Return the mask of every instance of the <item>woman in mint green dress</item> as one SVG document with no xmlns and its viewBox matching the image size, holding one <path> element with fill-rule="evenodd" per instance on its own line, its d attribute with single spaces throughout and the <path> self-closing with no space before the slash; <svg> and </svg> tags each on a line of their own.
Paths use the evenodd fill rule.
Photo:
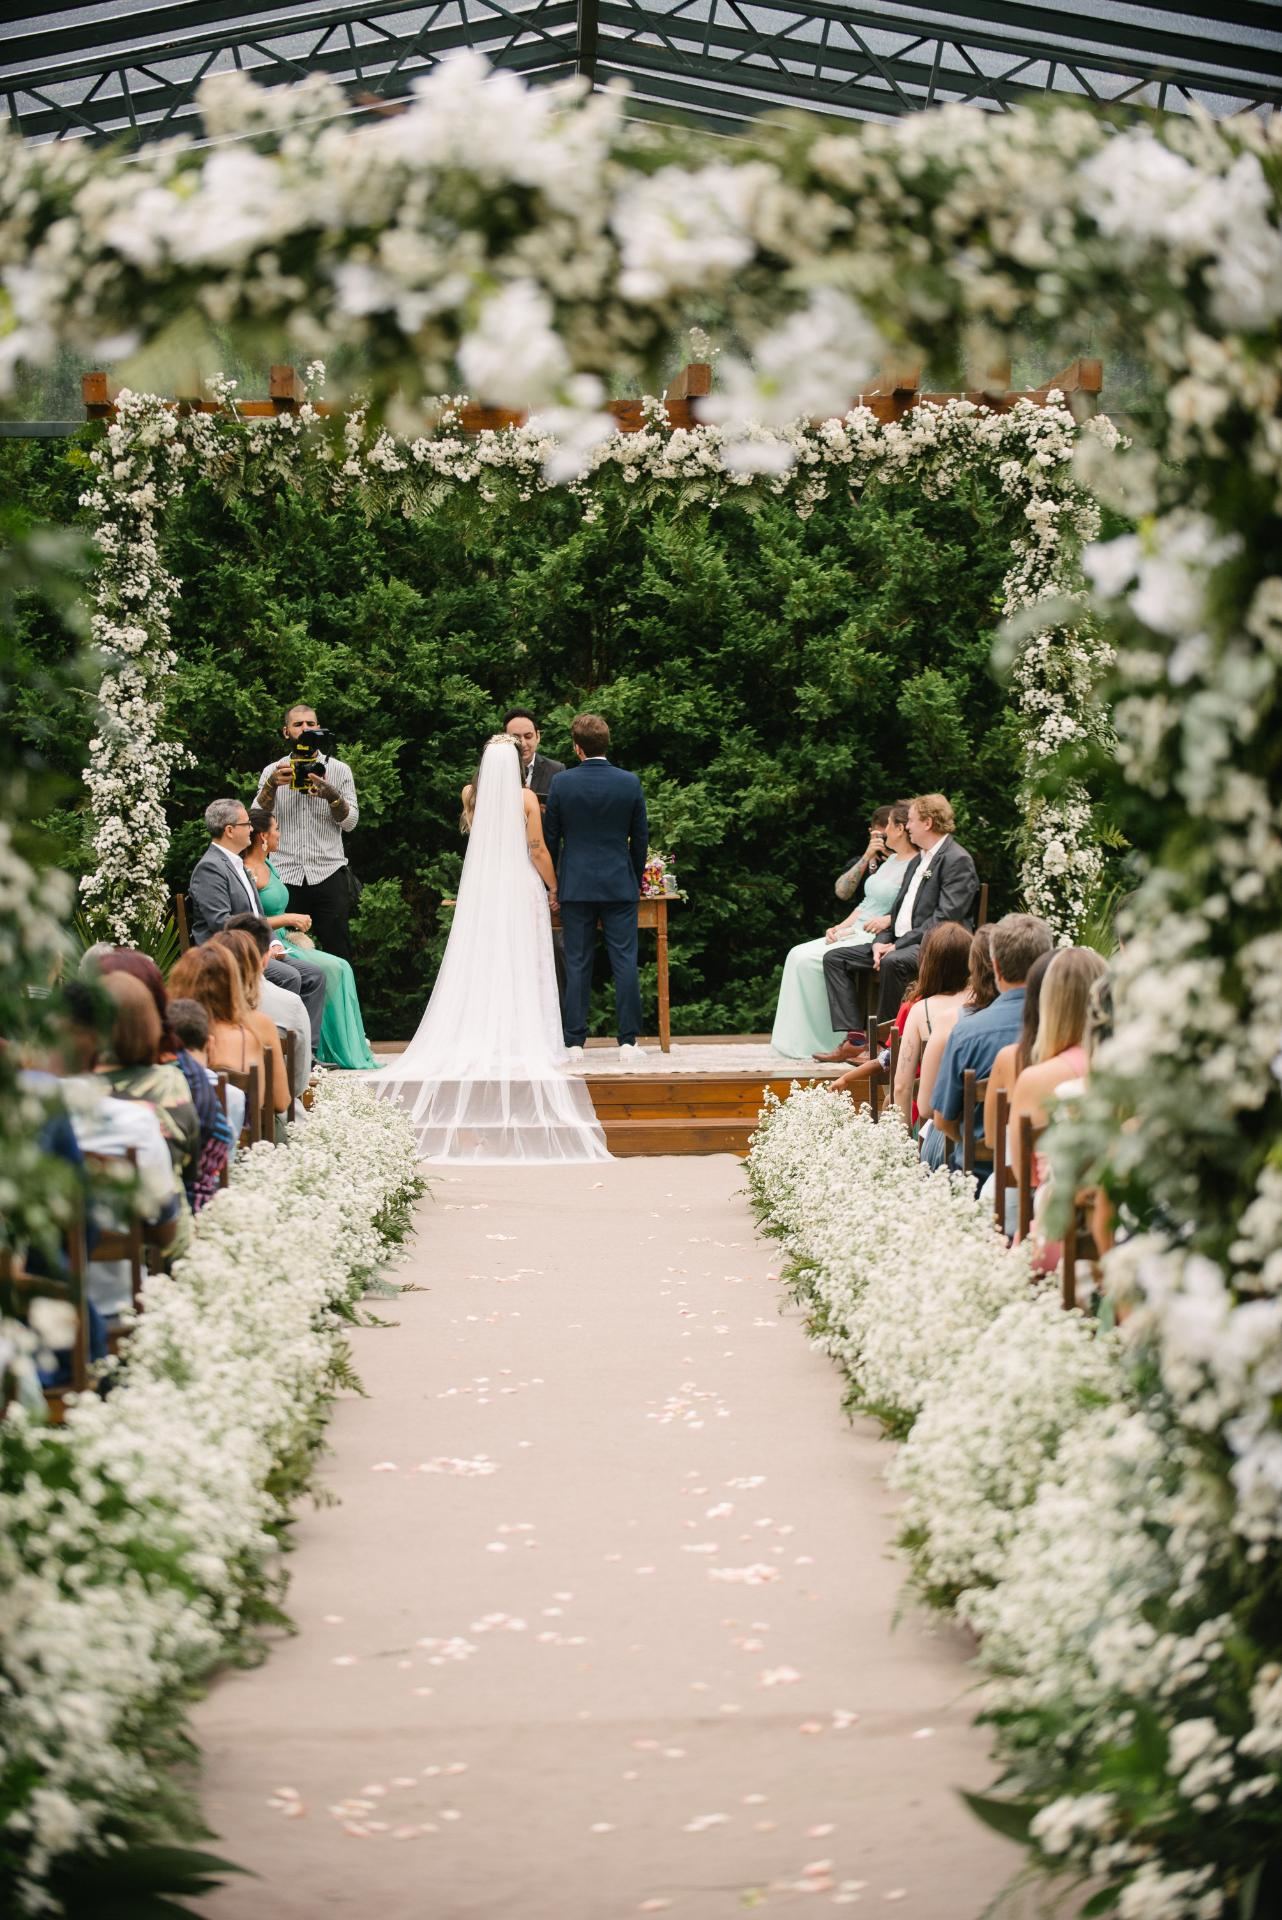
<svg viewBox="0 0 1282 1920">
<path fill-rule="evenodd" d="M 844 921 L 828 929 L 824 936 L 794 946 L 786 957 L 771 1041 L 772 1049 L 790 1059 L 804 1059 L 833 1050 L 846 1035 L 832 1028 L 823 970 L 823 957 L 832 945 L 870 944 L 882 928 L 869 926 L 889 915 L 915 851 L 907 832 L 907 806 L 898 804 L 888 809 L 889 817 L 883 831 L 886 858 L 867 878 L 863 896 Z"/>
<path fill-rule="evenodd" d="M 274 815 L 254 807 L 248 810 L 254 835 L 243 856 L 245 867 L 258 891 L 261 911 L 287 950 L 299 952 L 325 973 L 326 993 L 316 1057 L 324 1064 L 349 1069 L 377 1068 L 379 1064 L 367 1042 L 352 968 L 346 960 L 308 944 L 296 943 L 298 933 L 306 934 L 311 924 L 310 915 L 289 912 L 289 889 L 269 858 L 279 844 L 279 825 Z"/>
</svg>

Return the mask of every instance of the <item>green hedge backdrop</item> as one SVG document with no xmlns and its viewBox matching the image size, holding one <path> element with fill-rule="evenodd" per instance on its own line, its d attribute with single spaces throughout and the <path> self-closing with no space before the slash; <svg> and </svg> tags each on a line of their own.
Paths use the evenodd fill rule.
<svg viewBox="0 0 1282 1920">
<path fill-rule="evenodd" d="M 785 950 L 837 917 L 832 881 L 862 840 L 870 807 L 932 787 L 949 793 L 998 913 L 1013 901 L 1017 728 L 989 664 L 1009 537 L 1004 502 L 975 483 L 940 501 L 905 483 L 826 501 L 804 522 L 785 501 L 688 509 L 640 504 L 623 481 L 610 481 L 589 524 L 574 499 L 552 494 L 500 512 L 469 498 L 413 522 L 392 513 L 368 523 L 355 504 L 335 510 L 302 493 L 225 498 L 196 484 L 172 511 L 167 559 L 182 581 L 170 725 L 195 756 L 171 795 L 172 882 L 180 888 L 205 841 L 199 816 L 210 797 L 252 794 L 255 774 L 277 749 L 280 709 L 297 698 L 312 701 L 355 771 L 363 818 L 349 848 L 366 888 L 355 931 L 366 1026 L 376 1040 L 408 1035 L 425 1004 L 448 927 L 439 900 L 453 889 L 462 862 L 457 800 L 483 740 L 510 704 L 528 704 L 541 717 L 544 751 L 568 760 L 570 716 L 589 705 L 609 718 L 616 760 L 641 775 L 651 809 L 651 843 L 673 854 L 690 901 L 676 912 L 671 949 L 674 1030 L 691 1034 L 768 1030 Z M 76 441 L 0 441 L 0 507 L 9 522 L 76 519 L 86 454 Z M 94 723 L 91 688 L 58 704 L 19 701 L 14 724 L 75 779 Z M 40 661 L 66 654 L 67 640 L 35 604 L 20 608 L 17 645 Z M 68 865 L 81 864 L 79 798 L 69 784 L 65 808 L 52 818 Z M 597 995 L 595 1032 L 612 1031 L 610 994 Z M 649 1020 L 654 1018 L 653 960 L 642 971 Z"/>
</svg>

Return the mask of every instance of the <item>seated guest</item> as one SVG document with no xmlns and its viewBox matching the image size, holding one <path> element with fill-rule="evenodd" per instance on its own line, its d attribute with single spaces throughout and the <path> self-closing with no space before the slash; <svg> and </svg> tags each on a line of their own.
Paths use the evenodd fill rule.
<svg viewBox="0 0 1282 1920">
<path fill-rule="evenodd" d="M 177 1081 L 169 1075 L 163 1087 L 144 1095 L 161 1109 L 177 1100 L 178 1106 L 172 1117 L 184 1123 L 184 1159 L 179 1171 L 191 1203 L 193 1175 L 212 1121 L 212 1109 L 216 1104 L 210 1094 L 207 1079 L 184 1053 L 170 1021 L 168 997 L 161 971 L 151 957 L 132 948 L 109 949 L 98 962 L 98 979 L 117 973 L 128 973 L 149 991 L 161 1022 L 162 1035 L 158 1061 L 159 1067 L 176 1067 L 182 1076 L 199 1129 L 194 1144 L 187 1129 L 189 1123 Z"/>
<path fill-rule="evenodd" d="M 317 1056 L 326 1064 L 343 1068 L 375 1068 L 378 1064 L 366 1038 L 354 975 L 349 961 L 339 955 L 304 947 L 298 936 L 308 934 L 311 916 L 289 912 L 290 893 L 272 858 L 280 843 L 280 826 L 275 814 L 254 807 L 248 811 L 254 835 L 242 858 L 255 887 L 266 923 L 285 946 L 287 960 L 300 954 L 321 970 L 326 980 L 326 994 Z M 557 762 L 540 762 L 555 772 Z M 270 1003 L 264 1000 L 265 1011 L 272 1012 Z"/>
<path fill-rule="evenodd" d="M 200 1124 L 187 1079 L 175 1062 L 177 1042 L 167 1027 L 167 999 L 159 972 L 146 956 L 122 949 L 103 959 L 100 980 L 103 990 L 118 1002 L 111 1037 L 99 1053 L 94 1071 L 105 1079 L 112 1094 L 119 1098 L 145 1100 L 154 1108 L 179 1178 L 185 1183 L 193 1175 L 200 1156 Z M 123 979 L 132 979 L 140 985 L 152 1005 L 155 1021 L 138 1022 L 131 1016 L 132 995 L 122 1004 L 115 990 Z"/>
<path fill-rule="evenodd" d="M 234 1158 L 236 1142 L 244 1125 L 245 1099 L 241 1089 L 229 1083 L 224 1088 L 225 1112 L 217 1097 L 218 1074 L 210 1067 L 208 1055 L 211 1024 L 206 1008 L 195 1000 L 175 997 L 169 1003 L 171 1025 L 185 1053 L 205 1076 L 214 1098 L 215 1123 L 214 1137 L 225 1144 L 227 1165 Z"/>
<path fill-rule="evenodd" d="M 1043 954 L 1034 962 L 1027 975 L 1022 1026 L 1018 1039 L 999 1050 L 989 1074 L 984 1111 L 985 1138 L 995 1142 L 997 1101 L 1000 1092 L 1005 1091 L 1009 1099 L 1019 1075 L 1032 1059 L 1038 1031 L 1042 982 L 1054 956 L 1053 950 Z M 1008 1130 L 1006 1161 L 1010 1166 L 1010 1138 Z"/>
<path fill-rule="evenodd" d="M 1085 1041 L 1092 990 L 1108 971 L 1103 957 L 1090 948 L 1068 948 L 1052 954 L 1041 986 L 1039 1023 L 1030 1061 L 1020 1071 L 1011 1096 L 1009 1132 L 1009 1162 L 1016 1178 L 1021 1170 L 1019 1131 L 1021 1118 L 1028 1117 L 1036 1130 L 1046 1126 L 1048 1101 L 1064 1084 L 1081 1079 L 1087 1068 Z"/>
<path fill-rule="evenodd" d="M 212 942 L 203 947 L 192 947 L 176 962 L 168 977 L 171 997 L 195 999 L 205 1010 L 210 1023 L 206 1059 L 211 1070 L 255 1075 L 260 1089 L 264 1070 L 262 1045 L 247 1023 L 239 965 L 226 945 Z M 241 1090 L 228 1087 L 229 1117 L 235 1125 L 236 1115 L 231 1112 L 231 1094 Z M 236 1132 L 238 1137 L 245 1118 L 242 1110 Z"/>
<path fill-rule="evenodd" d="M 885 912 L 897 896 L 914 852 L 907 836 L 907 804 L 876 809 L 870 825 L 870 868 L 860 900 L 844 920 L 826 930 L 825 936 L 793 946 L 786 957 L 771 1041 L 774 1051 L 799 1060 L 817 1052 L 823 1058 L 855 1059 L 856 1043 L 831 1028 L 824 978 L 824 955 L 834 949 L 872 944 L 873 934 L 867 923 Z"/>
<path fill-rule="evenodd" d="M 877 991 L 877 1019 L 883 1022 L 894 1018 L 907 985 L 917 972 L 920 944 L 928 928 L 943 921 L 956 921 L 973 930 L 980 890 L 972 858 L 952 837 L 955 823 L 952 808 L 943 794 L 926 794 L 911 802 L 907 824 L 910 841 L 917 853 L 903 871 L 902 885 L 888 912 L 874 916 L 864 924 L 875 937 L 870 945 L 833 947 L 824 957 L 823 964 L 832 1027 L 838 1030 L 858 1030 L 864 1023 L 859 996 Z"/>
<path fill-rule="evenodd" d="M 277 1028 L 295 1036 L 293 1081 L 290 1089 L 296 1098 L 305 1090 L 311 1078 L 311 1054 L 310 1027 L 304 1006 L 299 996 L 277 986 L 261 972 L 258 984 L 259 1008 Z M 269 960 L 272 946 L 272 935 L 266 922 L 247 913 L 230 916 L 222 931 L 246 933 L 254 942 L 262 964 Z M 329 1007 L 329 995 L 327 990 L 326 1015 Z"/>
<path fill-rule="evenodd" d="M 838 899 L 853 905 L 861 901 L 868 878 L 884 860 L 886 851 L 884 830 L 891 810 L 883 805 L 875 810 L 870 821 L 868 842 L 863 854 L 850 862 L 837 879 L 834 890 Z"/>
<path fill-rule="evenodd" d="M 907 1125 L 912 1126 L 917 1118 L 917 1084 L 926 1048 L 937 1032 L 946 1038 L 965 1001 L 970 968 L 970 956 L 973 938 L 959 922 L 946 921 L 928 929 L 921 944 L 915 995 L 903 1028 L 893 1097 Z"/>
<path fill-rule="evenodd" d="M 205 823 L 212 844 L 193 869 L 188 889 L 193 942 L 201 946 L 223 928 L 231 915 L 246 912 L 261 915 L 257 891 L 240 858 L 250 841 L 252 831 L 247 810 L 238 801 L 215 800 L 205 809 Z M 325 999 L 325 976 L 310 958 L 296 953 L 289 958 L 273 955 L 267 975 L 277 985 L 300 996 L 307 1010 L 312 1036 L 312 1053 L 316 1052 Z"/>
<path fill-rule="evenodd" d="M 242 996 L 244 1024 L 259 1042 L 264 1062 L 271 1060 L 271 1094 L 273 1111 L 278 1118 L 288 1111 L 291 1098 L 283 1052 L 275 1024 L 261 1011 L 260 998 L 263 958 L 254 940 L 245 932 L 224 930 L 213 937 L 211 944 L 222 945 L 229 951 L 238 969 Z M 260 1071 L 260 1093 L 265 1084 L 263 1067 Z"/>
<path fill-rule="evenodd" d="M 1005 916 L 992 930 L 992 959 L 998 994 L 991 1006 L 958 1020 L 948 1040 L 932 1095 L 932 1115 L 936 1129 L 955 1143 L 960 1141 L 964 1072 L 973 1070 L 984 1080 L 1002 1047 L 1017 1040 L 1022 1026 L 1026 977 L 1035 960 L 1054 946 L 1050 926 L 1033 915 L 1018 913 Z M 977 1142 L 983 1142 L 981 1114 L 977 1129 Z M 954 1150 L 953 1164 L 960 1164 L 960 1153 Z"/>
<path fill-rule="evenodd" d="M 191 1237 L 191 1218 L 156 1108 L 141 1097 L 118 1098 L 111 1090 L 110 1069 L 99 1072 L 98 1034 L 92 1006 L 76 1002 L 71 985 L 65 990 L 68 1013 L 68 1063 L 75 1071 L 61 1084 L 66 1106 L 81 1153 L 123 1158 L 130 1147 L 135 1150 L 139 1191 L 133 1202 L 141 1213 L 144 1241 L 172 1256 L 185 1251 Z M 159 1015 L 145 986 L 125 972 L 105 978 L 102 986 L 116 1006 L 108 1045 L 110 1060 L 157 1053 L 161 1038 Z M 132 1302 L 129 1262 L 91 1260 L 88 1269 L 89 1299 L 106 1320 L 122 1313 Z M 120 1227 L 116 1211 L 106 1200 L 94 1199 L 94 1210 L 103 1226 Z"/>
<path fill-rule="evenodd" d="M 938 1019 L 924 1049 L 917 1089 L 917 1101 L 920 1123 L 919 1142 L 922 1162 L 933 1169 L 945 1165 L 952 1146 L 948 1136 L 936 1130 L 932 1116 L 933 1092 L 948 1042 L 957 1022 L 991 1005 L 998 993 L 992 965 L 991 926 L 977 928 L 970 940 L 968 983 L 960 1006 L 952 1011 L 941 1005 Z"/>
<path fill-rule="evenodd" d="M 186 1192 L 194 1214 L 218 1191 L 233 1152 L 236 1137 L 216 1095 L 216 1077 L 209 1069 L 206 1056 L 210 1024 L 205 1010 L 193 1000 L 172 1000 L 167 1004 L 170 1026 L 179 1043 L 178 1062 L 193 1088 L 193 1099 L 201 1124 L 201 1156 L 194 1182 Z"/>
</svg>

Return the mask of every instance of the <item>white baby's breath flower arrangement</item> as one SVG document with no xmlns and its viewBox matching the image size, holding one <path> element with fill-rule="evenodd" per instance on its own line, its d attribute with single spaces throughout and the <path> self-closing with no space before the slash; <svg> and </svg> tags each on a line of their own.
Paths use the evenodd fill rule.
<svg viewBox="0 0 1282 1920">
<path fill-rule="evenodd" d="M 31 1914 L 59 1912 L 67 1870 L 92 1871 L 92 1856 L 174 1833 L 183 1811 L 161 1764 L 181 1725 L 182 1692 L 242 1641 L 282 1587 L 278 1540 L 291 1503 L 306 1489 L 330 1400 L 350 1375 L 342 1333 L 366 1287 L 392 1259 L 421 1186 L 414 1140 L 402 1114 L 355 1081 L 329 1076 L 283 1149 L 262 1145 L 236 1158 L 230 1185 L 198 1214 L 193 1244 L 169 1276 L 147 1280 L 144 1310 L 128 1341 L 122 1377 L 107 1399 L 83 1398 L 56 1429 L 12 1408 L 0 1432 L 0 1812 L 8 1866 L 0 1874 L 7 1910 Z M 299 1223 L 306 1221 L 305 1258 L 298 1254 Z"/>
</svg>

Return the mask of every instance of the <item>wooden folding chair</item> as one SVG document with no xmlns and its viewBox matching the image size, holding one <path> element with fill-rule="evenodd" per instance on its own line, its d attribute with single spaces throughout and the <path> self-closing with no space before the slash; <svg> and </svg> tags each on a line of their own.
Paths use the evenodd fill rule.
<svg viewBox="0 0 1282 1920">
<path fill-rule="evenodd" d="M 32 1301 L 45 1298 L 71 1305 L 75 1315 L 75 1328 L 70 1352 L 69 1381 L 62 1386 L 46 1386 L 43 1390 L 51 1424 L 61 1425 L 65 1418 L 67 1396 L 90 1391 L 89 1360 L 89 1331 L 86 1246 L 83 1216 L 78 1212 L 64 1239 L 65 1276 L 57 1277 L 30 1274 L 15 1262 L 9 1250 L 0 1251 L 0 1312 L 27 1325 Z"/>
<path fill-rule="evenodd" d="M 127 1261 L 130 1269 L 131 1303 L 135 1310 L 141 1309 L 143 1280 L 147 1267 L 141 1216 L 137 1207 L 135 1194 L 119 1195 L 120 1205 L 111 1207 L 112 1215 L 123 1210 L 124 1220 L 118 1227 L 103 1222 L 101 1210 L 97 1216 L 100 1228 L 94 1247 L 94 1259 L 98 1261 Z M 86 1166 L 96 1183 L 96 1195 L 101 1199 L 118 1176 L 122 1167 L 127 1166 L 136 1183 L 138 1160 L 137 1149 L 129 1147 L 121 1154 L 85 1152 L 83 1156 Z"/>
<path fill-rule="evenodd" d="M 180 892 L 174 894 L 174 919 L 180 951 L 184 953 L 189 950 L 192 944 L 186 906 L 186 896 Z"/>
<path fill-rule="evenodd" d="M 239 1141 L 240 1147 L 248 1147 L 258 1142 L 262 1137 L 261 1125 L 262 1117 L 257 1073 L 252 1068 L 244 1071 L 224 1069 L 220 1071 L 224 1084 L 238 1087 L 245 1094 L 245 1118 Z"/>
<path fill-rule="evenodd" d="M 996 1225 L 1002 1233 L 1006 1234 L 1006 1194 L 1009 1184 L 1009 1169 L 1007 1153 L 1007 1139 L 1009 1124 L 1010 1098 L 1008 1089 L 1002 1088 L 996 1092 L 993 1151 L 994 1159 L 994 1212 Z"/>
<path fill-rule="evenodd" d="M 893 1094 L 894 1077 L 897 1066 L 900 1035 L 894 1019 L 883 1023 L 871 1022 L 868 1031 L 870 1060 L 873 1064 L 867 1082 L 868 1102 L 874 1122 L 879 1121 L 884 1094 L 888 1103 Z M 888 1069 L 879 1064 L 880 1053 L 888 1044 L 892 1058 Z"/>
<path fill-rule="evenodd" d="M 989 1160 L 990 1154 L 989 1144 L 978 1142 L 976 1138 L 977 1117 L 982 1124 L 983 1105 L 988 1085 L 987 1077 L 981 1080 L 974 1069 L 966 1069 L 963 1074 L 962 1153 L 962 1172 L 974 1175 L 977 1160 Z"/>
</svg>

